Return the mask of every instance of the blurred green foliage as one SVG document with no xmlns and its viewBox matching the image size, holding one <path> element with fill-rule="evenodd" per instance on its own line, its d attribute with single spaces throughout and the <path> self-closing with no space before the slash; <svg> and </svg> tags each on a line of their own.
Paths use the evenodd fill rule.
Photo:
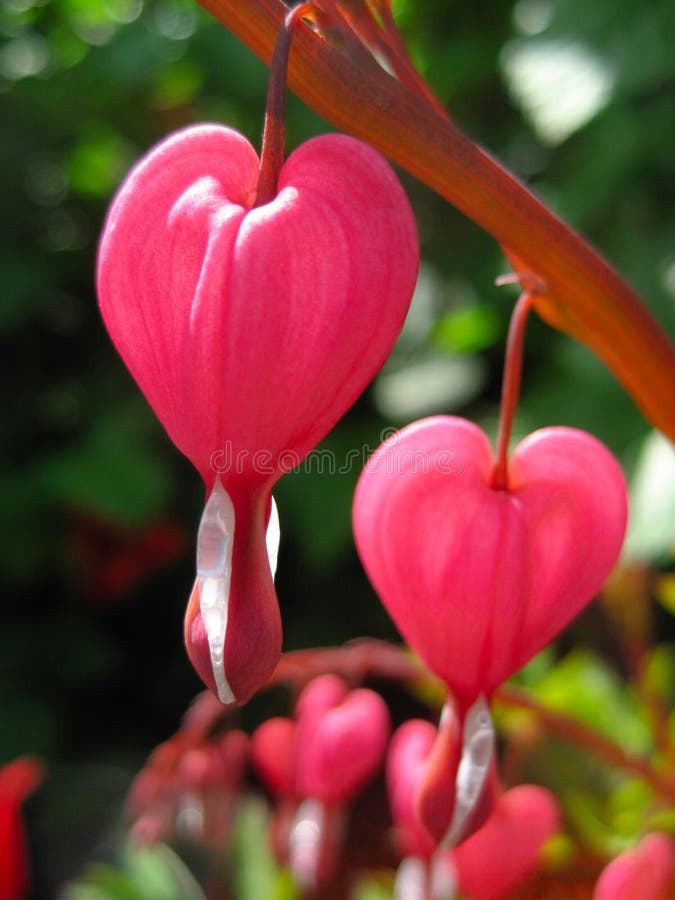
<svg viewBox="0 0 675 900">
<path fill-rule="evenodd" d="M 94 281 L 96 243 L 111 195 L 135 159 L 170 131 L 202 119 L 227 123 L 259 143 L 266 83 L 266 68 L 190 0 L 7 0 L 0 8 L 0 191 L 4 214 L 0 222 L 0 337 L 3 361 L 0 508 L 3 626 L 0 632 L 0 762 L 35 751 L 47 760 L 52 778 L 28 811 L 36 836 L 36 885 L 46 898 L 106 847 L 129 779 L 151 747 L 172 731 L 198 684 L 181 647 L 181 617 L 193 575 L 192 546 L 203 496 L 198 477 L 169 443 L 116 355 L 97 314 Z M 468 4 L 398 0 L 393 6 L 414 60 L 461 126 L 509 166 L 598 247 L 632 283 L 667 330 L 675 332 L 675 222 L 672 172 L 675 21 L 668 0 L 493 0 Z M 340 642 L 361 634 L 397 637 L 356 562 L 350 531 L 350 502 L 361 463 L 386 428 L 430 412 L 462 413 L 495 432 L 503 345 L 513 294 L 493 282 L 507 267 L 492 240 L 423 186 L 404 178 L 417 214 L 424 263 L 418 293 L 401 339 L 379 381 L 325 441 L 339 463 L 336 473 L 305 471 L 285 477 L 278 489 L 283 538 L 278 582 L 287 648 Z M 672 447 L 661 452 L 659 479 L 649 479 L 649 427 L 613 379 L 585 349 L 533 320 L 527 341 L 523 395 L 516 432 L 556 423 L 586 428 L 608 443 L 630 471 L 641 460 L 642 535 L 632 539 L 639 562 L 672 568 L 674 510 L 663 502 L 663 480 L 673 483 Z M 555 666 L 552 655 L 530 684 L 540 696 L 642 751 L 646 741 L 639 703 L 626 685 L 616 641 L 606 640 L 606 613 L 596 608 L 575 626 L 571 637 L 589 646 Z M 622 833 L 630 816 L 620 810 L 644 808 L 643 786 L 609 784 L 583 759 L 554 748 L 539 777 L 559 786 L 572 770 L 588 774 L 565 805 L 581 832 L 598 835 L 613 814 Z M 673 675 L 672 621 L 664 610 L 655 620 L 661 647 L 654 651 L 649 676 L 661 685 Z M 329 127 L 292 97 L 288 113 L 288 149 Z M 138 865 L 153 867 L 152 856 L 128 862 L 128 889 L 113 895 L 133 897 Z M 84 886 L 72 898 L 110 896 Z M 653 497 L 660 497 L 657 526 L 650 516 Z M 154 897 L 179 895 L 159 886 Z"/>
</svg>

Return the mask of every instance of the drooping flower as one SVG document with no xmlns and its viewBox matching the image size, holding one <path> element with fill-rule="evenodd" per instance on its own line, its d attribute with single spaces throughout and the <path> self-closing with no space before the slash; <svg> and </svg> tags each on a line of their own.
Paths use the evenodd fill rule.
<svg viewBox="0 0 675 900">
<path fill-rule="evenodd" d="M 512 891 L 536 872 L 540 862 L 542 849 L 548 840 L 554 836 L 559 826 L 559 810 L 555 798 L 547 789 L 534 785 L 520 785 L 507 791 L 498 798 L 491 814 L 483 826 L 452 852 L 452 861 L 457 874 L 457 880 L 463 891 L 474 900 L 503 900 L 511 895 Z"/>
<path fill-rule="evenodd" d="M 323 674 L 309 683 L 298 698 L 293 719 L 279 717 L 267 720 L 254 733 L 251 740 L 252 761 L 257 772 L 278 802 L 271 831 L 274 848 L 279 861 L 288 865 L 299 882 L 309 890 L 328 882 L 338 867 L 347 809 L 350 802 L 375 774 L 383 762 L 390 731 L 390 717 L 385 703 L 378 694 L 368 689 L 349 690 L 342 678 Z"/>
<path fill-rule="evenodd" d="M 97 285 L 102 315 L 116 347 L 176 446 L 190 459 L 203 478 L 211 505 L 200 541 L 197 580 L 186 619 L 186 641 L 191 660 L 206 684 L 226 702 L 247 699 L 270 674 L 280 653 L 281 627 L 265 539 L 271 508 L 271 489 L 280 476 L 300 463 L 354 401 L 381 366 L 401 328 L 416 279 L 418 254 L 415 224 L 407 198 L 390 167 L 377 152 L 355 139 L 333 134 L 308 141 L 289 156 L 280 173 L 277 193 L 271 202 L 255 206 L 260 161 L 250 144 L 237 132 L 214 124 L 187 128 L 164 141 L 137 165 L 120 189 L 108 215 L 99 250 Z"/>
<path fill-rule="evenodd" d="M 626 488 L 620 467 L 606 448 L 590 435 L 570 428 L 545 428 L 529 436 L 514 450 L 508 465 L 508 485 L 493 487 L 494 459 L 486 435 L 473 423 L 454 417 L 434 417 L 412 424 L 385 442 L 370 459 L 358 483 L 354 505 L 354 529 L 358 549 L 369 578 L 406 641 L 450 688 L 463 714 L 482 694 L 488 698 L 499 685 L 553 639 L 596 594 L 618 558 L 624 534 L 627 514 Z"/>
<path fill-rule="evenodd" d="M 128 800 L 129 813 L 135 819 L 131 834 L 139 844 L 151 844 L 177 835 L 221 848 L 231 833 L 248 757 L 248 736 L 243 732 L 234 728 L 221 735 L 207 736 L 183 728 L 172 737 L 155 748 L 146 764 L 133 781 Z"/>
<path fill-rule="evenodd" d="M 473 900 L 497 900 L 508 897 L 513 889 L 524 882 L 536 871 L 542 847 L 558 829 L 559 813 L 555 797 L 548 791 L 535 785 L 521 785 L 496 796 L 488 815 L 453 846 L 452 829 L 445 835 L 433 834 L 425 822 L 420 803 L 421 790 L 434 754 L 438 752 L 440 731 L 426 720 L 409 720 L 399 727 L 392 738 L 387 761 L 387 786 L 399 851 L 403 858 L 397 874 L 397 898 L 412 896 L 453 897 L 457 889 Z M 412 887 L 418 885 L 422 886 L 416 894 Z M 449 733 L 445 736 L 450 743 L 453 735 Z M 440 793 L 437 800 L 441 803 L 445 799 Z M 459 746 L 459 735 L 455 729 L 455 738 Z"/>
<path fill-rule="evenodd" d="M 620 854 L 605 867 L 596 885 L 592 900 L 666 900 L 671 897 L 675 891 L 675 842 L 667 834 L 654 832 L 645 836 L 637 846 Z"/>
<path fill-rule="evenodd" d="M 428 858 L 440 847 L 447 849 L 457 845 L 482 825 L 491 812 L 496 798 L 497 785 L 494 755 L 495 736 L 488 708 L 481 697 L 461 723 L 452 707 L 445 705 L 438 728 L 426 721 L 414 719 L 402 724 L 392 738 L 387 761 L 388 790 L 399 843 L 404 854 Z"/>
</svg>

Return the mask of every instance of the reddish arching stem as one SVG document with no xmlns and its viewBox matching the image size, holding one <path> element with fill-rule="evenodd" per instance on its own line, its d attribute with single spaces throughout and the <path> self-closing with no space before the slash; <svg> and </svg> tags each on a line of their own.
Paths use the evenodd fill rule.
<svg viewBox="0 0 675 900">
<path fill-rule="evenodd" d="M 491 486 L 496 490 L 508 490 L 508 449 L 520 388 L 525 330 L 528 316 L 534 302 L 535 290 L 525 290 L 516 303 L 511 318 L 507 342 L 504 369 L 496 459 L 492 477 Z"/>
<path fill-rule="evenodd" d="M 269 77 L 261 155 L 261 162 L 257 188 L 256 206 L 262 206 L 272 201 L 277 194 L 278 180 L 284 160 L 286 104 L 288 65 L 291 40 L 294 27 L 301 17 L 311 15 L 312 7 L 310 3 L 300 3 L 288 12 L 278 35 L 269 69 Z"/>
<path fill-rule="evenodd" d="M 620 745 L 577 720 L 549 708 L 521 689 L 506 683 L 497 692 L 496 697 L 501 704 L 532 712 L 547 732 L 582 748 L 591 754 L 609 763 L 619 769 L 632 772 L 643 778 L 663 797 L 675 804 L 675 777 L 669 774 L 659 772 L 648 759 L 627 753 Z"/>
<path fill-rule="evenodd" d="M 439 710 L 446 698 L 442 683 L 414 656 L 404 648 L 381 640 L 363 639 L 341 647 L 314 648 L 284 653 L 266 687 L 284 684 L 297 691 L 314 678 L 328 672 L 337 673 L 355 686 L 368 677 L 394 681 L 437 698 Z M 675 778 L 656 769 L 649 759 L 626 753 L 619 744 L 568 715 L 550 709 L 526 692 L 510 684 L 505 684 L 496 691 L 494 699 L 502 705 L 530 711 L 548 733 L 570 742 L 620 770 L 632 772 L 645 779 L 661 797 L 675 804 Z M 216 697 L 207 690 L 197 697 L 186 715 L 181 731 L 203 739 L 235 713 L 231 707 L 224 707 Z"/>
<path fill-rule="evenodd" d="M 675 348 L 635 294 L 593 249 L 562 222 L 482 148 L 474 143 L 420 94 L 389 75 L 376 61 L 305 27 L 296 32 L 289 71 L 289 84 L 307 104 L 336 127 L 367 141 L 449 201 L 498 240 L 519 272 L 535 271 L 547 284 L 547 293 L 536 300 L 537 311 L 550 323 L 583 341 L 599 355 L 629 391 L 649 420 L 675 440 L 675 409 L 671 399 L 675 390 Z M 270 60 L 274 43 L 287 10 L 282 0 L 198 0 L 265 61 Z"/>
</svg>

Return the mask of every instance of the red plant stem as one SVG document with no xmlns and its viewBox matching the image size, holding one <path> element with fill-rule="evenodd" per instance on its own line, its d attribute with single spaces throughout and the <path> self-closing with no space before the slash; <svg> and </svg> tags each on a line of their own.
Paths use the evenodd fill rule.
<svg viewBox="0 0 675 900">
<path fill-rule="evenodd" d="M 620 769 L 634 772 L 646 780 L 657 793 L 675 804 L 675 778 L 663 775 L 655 769 L 647 759 L 627 753 L 615 742 L 571 717 L 551 710 L 520 689 L 511 685 L 503 685 L 495 695 L 499 702 L 506 705 L 528 710 L 534 713 L 547 732 L 574 744 Z"/>
<path fill-rule="evenodd" d="M 520 388 L 524 339 L 527 319 L 534 300 L 534 292 L 523 292 L 515 305 L 511 318 L 507 342 L 502 389 L 499 427 L 496 458 L 491 485 L 495 490 L 508 490 L 508 449 Z"/>
<path fill-rule="evenodd" d="M 372 59 L 348 51 L 307 28 L 297 32 L 289 67 L 289 86 L 313 109 L 337 127 L 371 143 L 392 160 L 441 195 L 496 238 L 507 250 L 517 272 L 535 272 L 547 285 L 547 294 L 535 298 L 536 309 L 548 322 L 587 344 L 602 358 L 654 425 L 675 440 L 675 349 L 640 300 L 602 258 L 501 165 L 416 92 L 389 75 Z M 281 0 L 197 0 L 266 62 L 270 59 L 274 42 L 287 10 Z"/>
<path fill-rule="evenodd" d="M 294 27 L 301 17 L 311 14 L 312 8 L 311 3 L 301 3 L 292 9 L 286 16 L 278 35 L 270 65 L 264 128 L 262 142 L 260 171 L 257 188 L 256 206 L 262 206 L 272 201 L 277 194 L 278 180 L 284 160 L 287 81 L 291 39 Z"/>
<path fill-rule="evenodd" d="M 353 685 L 357 685 L 367 678 L 379 678 L 398 682 L 412 690 L 423 692 L 430 706 L 436 702 L 439 710 L 446 701 L 446 692 L 442 683 L 424 667 L 420 660 L 404 648 L 381 640 L 363 639 L 341 647 L 315 648 L 284 653 L 267 687 L 286 684 L 297 692 L 315 677 L 330 672 L 340 675 Z M 649 783 L 660 796 L 675 804 L 675 775 L 665 775 L 655 769 L 648 759 L 626 753 L 617 743 L 567 715 L 549 709 L 523 690 L 506 683 L 493 696 L 499 703 L 532 712 L 548 733 L 570 742 L 619 769 L 635 773 Z M 212 693 L 204 691 L 195 700 L 185 719 L 183 730 L 204 738 L 227 717 L 233 714 L 232 708 L 223 706 Z"/>
</svg>

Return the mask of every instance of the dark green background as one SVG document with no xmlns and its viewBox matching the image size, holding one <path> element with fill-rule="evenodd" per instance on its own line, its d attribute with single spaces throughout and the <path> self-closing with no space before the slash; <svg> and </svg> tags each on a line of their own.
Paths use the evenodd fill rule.
<svg viewBox="0 0 675 900">
<path fill-rule="evenodd" d="M 3 616 L 0 631 L 0 764 L 27 751 L 44 757 L 52 775 L 29 809 L 35 834 L 39 890 L 48 896 L 87 859 L 104 851 L 129 779 L 152 747 L 172 732 L 199 684 L 183 652 L 181 619 L 193 576 L 194 537 L 204 497 L 200 479 L 167 439 L 112 347 L 97 312 L 93 280 L 97 239 L 109 199 L 135 159 L 170 131 L 186 124 L 210 119 L 234 126 L 259 144 L 267 73 L 262 63 L 189 0 L 7 0 L 0 9 L 0 324 L 3 426 L 0 441 L 0 562 Z M 675 132 L 672 104 L 675 22 L 669 0 L 528 0 L 467 3 L 405 0 L 394 7 L 415 61 L 463 129 L 511 167 L 612 261 L 671 333 L 675 328 L 675 229 L 672 160 Z M 454 412 L 477 420 L 494 434 L 504 339 L 514 292 L 493 282 L 507 268 L 491 238 L 422 186 L 404 176 L 418 219 L 430 306 L 398 346 L 388 367 L 407 383 L 432 360 L 454 360 L 456 389 L 426 403 L 425 412 Z M 300 474 L 287 476 L 277 489 L 283 534 L 278 580 L 287 649 L 344 641 L 361 634 L 395 638 L 395 632 L 362 575 L 350 538 L 350 503 L 359 469 L 335 475 Z M 608 443 L 630 471 L 649 427 L 603 367 L 584 349 L 533 320 L 527 341 L 524 390 L 517 432 L 559 422 L 586 428 Z M 613 75 L 609 98 L 591 121 L 557 144 L 544 141 L 507 89 L 503 63 L 514 49 L 539 40 L 584 47 Z M 376 447 L 381 430 L 410 418 L 377 404 L 368 392 L 325 442 L 340 460 L 352 448 Z M 288 148 L 329 127 L 292 97 L 288 114 Z M 252 722 L 267 710 L 263 699 L 244 715 Z M 540 22 L 548 25 L 538 36 L 522 33 Z"/>
</svg>

